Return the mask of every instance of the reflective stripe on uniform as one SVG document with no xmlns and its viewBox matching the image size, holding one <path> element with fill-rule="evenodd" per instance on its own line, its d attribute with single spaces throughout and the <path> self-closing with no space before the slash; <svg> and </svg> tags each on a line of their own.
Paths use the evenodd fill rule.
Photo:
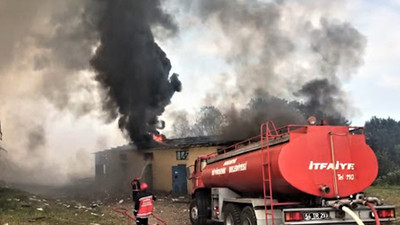
<svg viewBox="0 0 400 225">
<path fill-rule="evenodd" d="M 151 215 L 153 211 L 153 196 L 151 195 L 149 196 L 147 196 L 139 198 L 139 203 L 140 201 L 138 212 L 136 217 L 141 218 L 145 218 Z"/>
</svg>

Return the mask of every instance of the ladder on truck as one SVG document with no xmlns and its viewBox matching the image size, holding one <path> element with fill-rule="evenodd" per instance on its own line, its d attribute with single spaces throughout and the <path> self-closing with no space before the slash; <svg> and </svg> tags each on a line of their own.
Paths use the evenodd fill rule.
<svg viewBox="0 0 400 225">
<path fill-rule="evenodd" d="M 275 225 L 274 207 L 272 191 L 272 184 L 271 167 L 270 162 L 271 164 L 270 153 L 270 139 L 274 138 L 279 136 L 275 125 L 272 121 L 268 121 L 265 123 L 261 124 L 260 129 L 260 137 L 262 157 L 262 166 L 263 188 L 264 201 L 265 217 L 266 225 L 269 225 L 269 216 L 271 217 L 272 225 Z"/>
</svg>

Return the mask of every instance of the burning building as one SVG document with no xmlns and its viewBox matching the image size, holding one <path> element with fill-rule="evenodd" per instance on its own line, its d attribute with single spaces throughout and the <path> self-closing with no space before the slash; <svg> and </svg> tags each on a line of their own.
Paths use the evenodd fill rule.
<svg viewBox="0 0 400 225">
<path fill-rule="evenodd" d="M 215 153 L 217 149 L 232 143 L 232 141 L 223 141 L 214 136 L 209 137 L 196 137 L 172 139 L 166 140 L 162 143 L 153 143 L 150 148 L 140 149 L 133 145 L 126 145 L 101 151 L 95 153 L 95 177 L 97 185 L 104 191 L 113 192 L 130 192 L 130 183 L 133 178 L 140 177 L 142 181 L 147 182 L 153 190 L 167 192 L 171 192 L 174 194 L 187 194 L 191 188 L 191 184 L 187 180 L 187 175 L 186 167 L 190 166 L 198 156 L 208 154 Z"/>
</svg>

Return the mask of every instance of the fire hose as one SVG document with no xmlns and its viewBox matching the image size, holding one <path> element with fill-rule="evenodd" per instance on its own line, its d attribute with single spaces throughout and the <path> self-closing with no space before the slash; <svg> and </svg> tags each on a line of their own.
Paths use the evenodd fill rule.
<svg viewBox="0 0 400 225">
<path fill-rule="evenodd" d="M 360 218 L 349 208 L 346 206 L 342 206 L 341 209 L 345 212 L 349 214 L 356 222 L 359 225 L 364 225 L 364 224 Z"/>
<path fill-rule="evenodd" d="M 374 197 L 365 197 L 367 198 L 361 197 L 361 198 L 356 196 L 356 200 L 354 200 L 344 199 L 339 201 L 331 202 L 328 205 L 335 208 L 335 209 L 344 211 L 348 214 L 355 220 L 358 225 L 364 225 L 364 224 L 361 219 L 357 216 L 357 214 L 352 211 L 351 208 L 356 208 L 358 204 L 359 205 L 364 205 L 368 206 L 371 210 L 373 214 L 375 219 L 376 225 L 380 225 L 380 221 L 379 216 L 376 209 L 375 210 L 375 205 L 380 205 L 382 204 L 380 200 L 378 198 Z"/>
<path fill-rule="evenodd" d="M 130 221 L 136 221 L 136 219 L 133 215 L 129 214 L 127 209 L 122 207 L 116 207 L 112 210 L 123 215 L 127 217 L 127 223 L 125 224 L 129 225 L 130 223 Z M 152 216 L 158 221 L 165 225 L 167 225 L 166 221 L 163 220 L 159 217 L 152 213 L 151 216 Z M 161 225 L 158 223 L 154 224 L 152 225 Z"/>
<path fill-rule="evenodd" d="M 360 218 L 348 207 L 343 205 L 343 206 L 339 207 L 342 208 L 340 209 L 347 213 L 355 220 L 358 225 L 364 225 L 364 224 Z M 376 225 L 380 225 L 380 222 L 378 214 L 375 208 L 374 204 L 373 204 L 369 202 L 364 203 L 370 208 L 374 215 L 375 220 L 376 224 Z"/>
<path fill-rule="evenodd" d="M 369 202 L 366 203 L 367 205 L 372 211 L 373 212 L 376 223 L 376 225 L 380 225 L 380 222 L 378 214 L 375 208 L 374 204 L 373 204 Z"/>
</svg>

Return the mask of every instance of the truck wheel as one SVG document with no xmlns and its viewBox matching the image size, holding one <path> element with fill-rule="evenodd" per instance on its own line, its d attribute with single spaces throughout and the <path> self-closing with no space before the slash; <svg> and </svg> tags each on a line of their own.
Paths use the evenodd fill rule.
<svg viewBox="0 0 400 225">
<path fill-rule="evenodd" d="M 241 225 L 257 225 L 257 222 L 255 214 L 253 208 L 249 206 L 246 206 L 242 211 L 240 215 Z"/>
<path fill-rule="evenodd" d="M 233 204 L 227 204 L 224 210 L 224 225 L 240 225 L 240 209 L 237 205 Z"/>
<path fill-rule="evenodd" d="M 207 220 L 206 217 L 202 216 L 199 216 L 199 207 L 201 207 L 202 206 L 198 206 L 199 202 L 197 199 L 194 199 L 191 201 L 189 213 L 190 217 L 190 222 L 191 220 L 192 225 L 205 225 Z"/>
</svg>

